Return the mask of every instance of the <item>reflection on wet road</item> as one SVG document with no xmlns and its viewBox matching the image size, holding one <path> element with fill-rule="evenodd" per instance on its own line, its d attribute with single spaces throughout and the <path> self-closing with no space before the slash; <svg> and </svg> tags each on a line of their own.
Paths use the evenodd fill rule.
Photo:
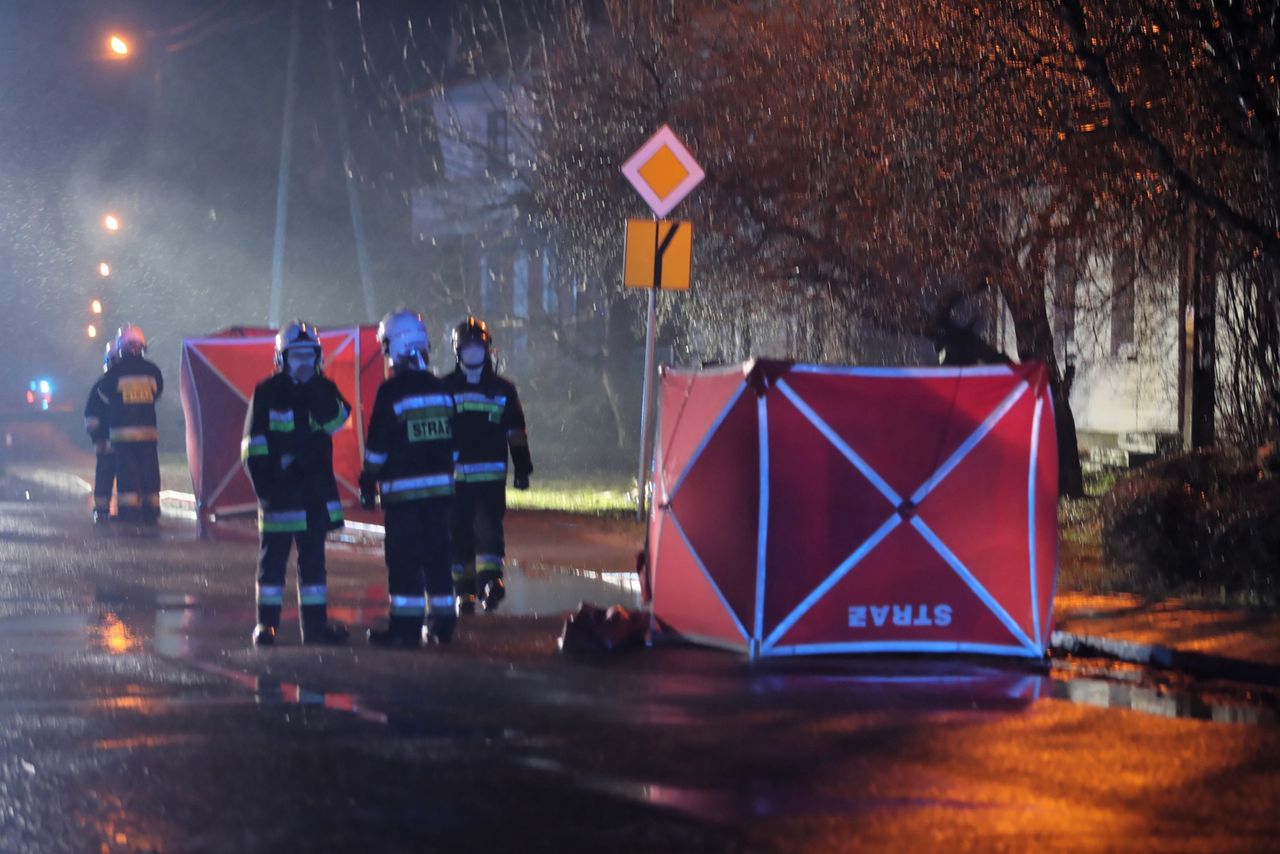
<svg viewBox="0 0 1280 854">
<path fill-rule="evenodd" d="M 1039 668 L 982 660 L 867 658 L 749 662 L 734 654 L 669 645 L 602 658 L 568 659 L 553 651 L 561 616 L 584 598 L 600 606 L 637 603 L 634 576 L 513 567 L 503 613 L 464 620 L 455 645 L 415 651 L 300 647 L 291 607 L 279 648 L 251 649 L 253 542 L 196 540 L 175 522 L 151 538 L 93 532 L 75 507 L 24 502 L 0 507 L 0 850 L 419 850 L 436 845 L 493 850 L 731 850 L 988 848 L 1169 848 L 1257 849 L 1280 830 L 1276 785 L 1280 756 L 1275 697 L 1246 687 L 1197 683 L 1084 661 L 1056 661 Z M 353 549 L 332 554 L 333 614 L 359 628 L 385 619 L 385 572 L 378 557 Z"/>
</svg>

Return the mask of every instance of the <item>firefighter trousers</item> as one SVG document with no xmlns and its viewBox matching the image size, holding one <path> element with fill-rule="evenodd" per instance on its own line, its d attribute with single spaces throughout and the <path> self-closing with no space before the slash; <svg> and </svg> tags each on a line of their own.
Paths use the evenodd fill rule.
<svg viewBox="0 0 1280 854">
<path fill-rule="evenodd" d="M 93 508 L 96 513 L 106 515 L 110 510 L 111 499 L 116 478 L 116 459 L 114 450 L 107 450 L 97 452 L 93 490 Z"/>
<path fill-rule="evenodd" d="M 154 521 L 160 517 L 160 474 L 156 441 L 118 441 L 113 443 L 116 458 L 117 506 L 119 518 L 128 521 Z"/>
<path fill-rule="evenodd" d="M 476 594 L 477 575 L 502 575 L 505 552 L 503 524 L 506 507 L 505 495 L 506 485 L 504 480 L 474 483 L 456 482 L 451 519 L 453 578 L 455 591 L 460 597 Z"/>
<path fill-rule="evenodd" d="M 388 588 L 391 616 L 415 624 L 420 629 L 424 614 L 428 612 L 453 614 L 454 602 L 450 570 L 450 514 L 451 500 L 448 496 L 393 503 L 384 506 L 385 536 L 385 559 L 388 571 Z"/>
<path fill-rule="evenodd" d="M 298 594 L 301 620 L 304 632 L 311 626 L 321 626 L 327 623 L 327 594 L 325 552 L 326 529 L 316 526 L 307 530 L 296 532 L 261 532 L 257 579 L 257 601 L 258 623 L 279 628 L 288 560 L 292 547 L 296 542 L 298 559 Z"/>
</svg>

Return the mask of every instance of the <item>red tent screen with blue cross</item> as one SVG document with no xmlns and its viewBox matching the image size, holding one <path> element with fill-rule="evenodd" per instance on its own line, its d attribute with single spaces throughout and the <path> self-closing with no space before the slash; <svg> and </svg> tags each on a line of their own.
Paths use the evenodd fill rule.
<svg viewBox="0 0 1280 854">
<path fill-rule="evenodd" d="M 868 652 L 973 653 L 1042 658 L 1047 645 L 1057 567 L 1057 453 L 1052 406 L 1045 367 L 1037 363 L 959 368 L 848 368 L 759 361 L 705 372 L 663 370 L 653 502 L 648 534 L 654 620 L 660 630 L 759 656 Z"/>
</svg>

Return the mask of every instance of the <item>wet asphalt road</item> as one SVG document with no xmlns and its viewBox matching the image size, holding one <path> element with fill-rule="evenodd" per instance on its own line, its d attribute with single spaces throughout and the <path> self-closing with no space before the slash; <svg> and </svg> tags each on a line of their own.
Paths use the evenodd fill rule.
<svg viewBox="0 0 1280 854">
<path fill-rule="evenodd" d="M 34 494 L 8 484 L 0 500 L 0 851 L 453 851 L 1275 850 L 1280 841 L 1280 730 L 1271 707 L 1213 700 L 1130 672 L 1088 673 L 1080 665 L 1039 671 L 969 661 L 829 659 L 754 666 L 729 653 L 673 646 L 584 661 L 555 653 L 560 616 L 584 596 L 603 604 L 630 599 L 621 586 L 554 573 L 515 579 L 508 613 L 468 620 L 454 646 L 413 652 L 301 648 L 292 624 L 274 651 L 249 648 L 255 544 L 249 531 L 199 542 L 184 522 L 168 520 L 159 534 L 93 530 L 78 501 Z M 337 617 L 359 628 L 380 622 L 386 605 L 379 557 L 345 549 L 330 553 L 331 593 Z M 1205 716 L 1262 723 L 1214 723 Z"/>
</svg>

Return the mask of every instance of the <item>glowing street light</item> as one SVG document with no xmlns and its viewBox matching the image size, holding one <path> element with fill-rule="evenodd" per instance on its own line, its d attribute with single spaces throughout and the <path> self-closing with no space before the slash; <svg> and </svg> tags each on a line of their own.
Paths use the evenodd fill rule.
<svg viewBox="0 0 1280 854">
<path fill-rule="evenodd" d="M 98 330 L 96 324 L 90 323 L 87 327 L 87 334 L 88 338 L 92 339 L 96 338 L 98 334 Z"/>
<path fill-rule="evenodd" d="M 103 220 L 103 224 L 106 229 L 113 232 L 118 231 L 120 227 L 120 222 L 113 214 L 107 214 Z"/>
<path fill-rule="evenodd" d="M 109 49 L 112 55 L 117 58 L 123 58 L 128 56 L 130 52 L 130 46 L 124 39 L 117 35 L 112 35 L 109 40 Z"/>
<path fill-rule="evenodd" d="M 103 310 L 101 301 L 97 299 L 93 299 L 91 303 L 90 308 L 92 314 L 98 315 L 102 314 L 102 310 Z"/>
<path fill-rule="evenodd" d="M 99 275 L 104 278 L 111 276 L 111 266 L 106 262 L 104 261 L 99 263 L 98 268 Z"/>
</svg>

